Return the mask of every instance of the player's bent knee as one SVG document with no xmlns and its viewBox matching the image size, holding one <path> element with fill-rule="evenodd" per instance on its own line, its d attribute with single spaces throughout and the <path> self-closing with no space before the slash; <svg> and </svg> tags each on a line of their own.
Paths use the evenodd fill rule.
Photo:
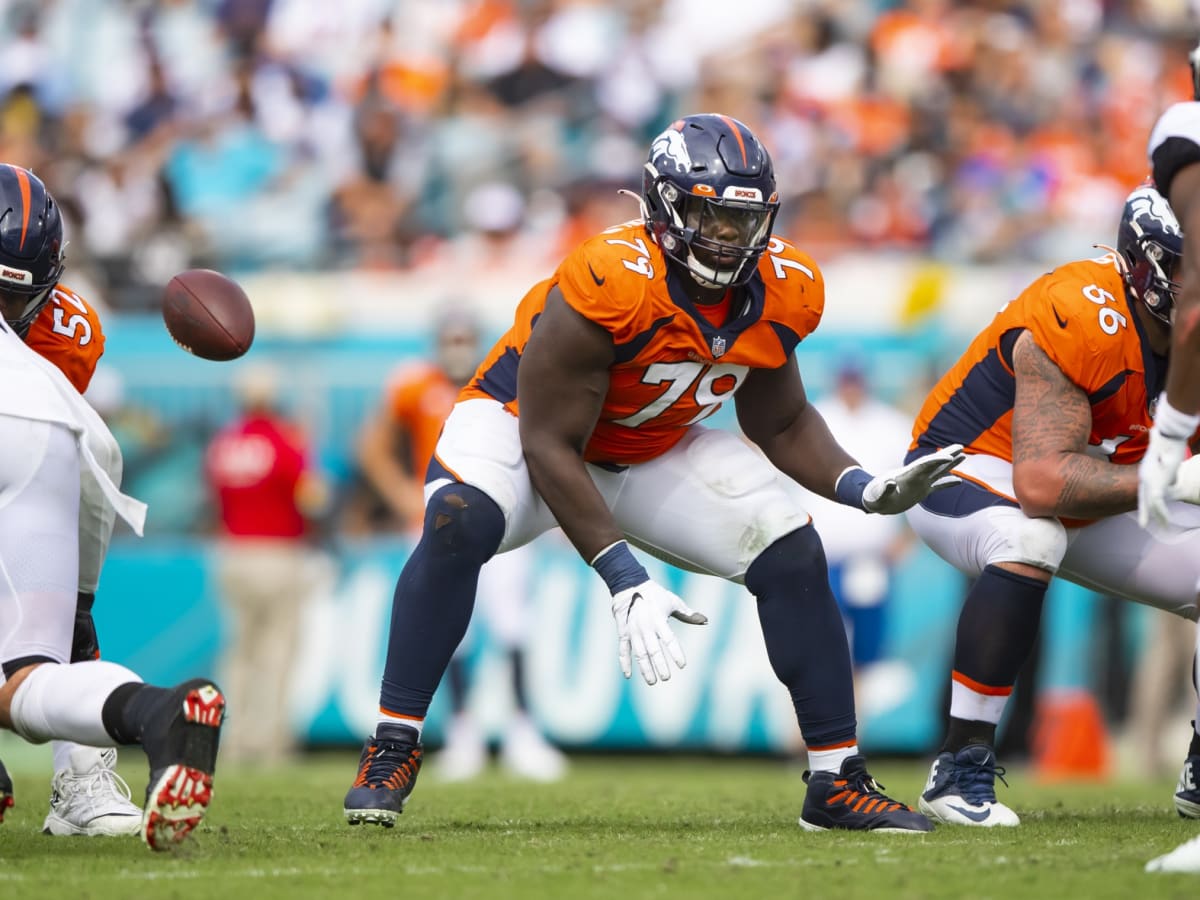
<svg viewBox="0 0 1200 900">
<path fill-rule="evenodd" d="M 442 487 L 433 494 L 426 505 L 423 538 L 433 546 L 462 556 L 467 559 L 481 563 L 493 556 L 505 535 L 505 517 L 499 506 L 484 492 L 470 485 L 454 483 Z"/>
<path fill-rule="evenodd" d="M 11 712 L 12 700 L 17 690 L 33 671 L 40 665 L 54 661 L 47 658 L 37 658 L 32 657 L 21 660 L 17 660 L 4 664 L 5 681 L 0 686 L 0 728 L 14 731 Z"/>
<path fill-rule="evenodd" d="M 1065 527 L 1056 519 L 1028 517 L 1018 509 L 1003 508 L 1002 520 L 998 522 L 999 533 L 1003 535 L 1003 543 L 987 562 L 993 564 L 1004 562 L 1020 563 L 1053 573 L 1057 571 L 1068 549 L 1068 540 Z"/>
<path fill-rule="evenodd" d="M 810 524 L 790 532 L 777 540 L 756 557 L 747 570 L 744 581 L 747 588 L 758 596 L 780 582 L 792 583 L 813 578 L 828 579 L 828 574 L 826 558 L 820 538 L 815 528 Z"/>
</svg>

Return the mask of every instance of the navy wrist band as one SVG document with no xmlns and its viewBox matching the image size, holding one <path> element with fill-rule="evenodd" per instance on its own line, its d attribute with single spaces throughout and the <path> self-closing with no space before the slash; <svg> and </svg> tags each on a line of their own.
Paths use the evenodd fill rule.
<svg viewBox="0 0 1200 900">
<path fill-rule="evenodd" d="M 863 495 L 865 488 L 874 477 L 861 468 L 851 468 L 842 473 L 835 486 L 835 494 L 840 503 L 860 509 L 864 509 L 863 500 Z"/>
<path fill-rule="evenodd" d="M 620 541 L 602 553 L 593 563 L 593 567 L 605 582 L 611 594 L 616 594 L 621 591 L 642 584 L 650 579 L 643 566 L 636 560 L 625 541 Z"/>
</svg>

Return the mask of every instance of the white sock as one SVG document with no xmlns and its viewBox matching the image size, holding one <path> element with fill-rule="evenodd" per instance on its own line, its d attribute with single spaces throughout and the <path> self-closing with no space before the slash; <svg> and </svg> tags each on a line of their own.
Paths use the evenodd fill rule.
<svg viewBox="0 0 1200 900">
<path fill-rule="evenodd" d="M 18 687 L 12 699 L 11 716 L 15 733 L 34 743 L 42 743 L 56 738 L 99 747 L 111 747 L 115 741 L 105 728 L 102 717 L 103 704 L 117 687 L 132 682 L 142 682 L 137 675 L 124 667 L 105 660 L 91 660 L 72 664 L 45 663 L 37 667 Z"/>
<path fill-rule="evenodd" d="M 952 681 L 950 716 L 962 720 L 987 722 L 993 724 L 999 723 L 1013 688 L 987 688 L 979 690 L 959 680 L 957 673 Z"/>
<path fill-rule="evenodd" d="M 424 718 L 419 719 L 406 716 L 394 716 L 380 710 L 377 720 L 377 724 L 402 725 L 413 728 L 417 731 L 418 740 L 420 740 L 423 730 Z"/>
<path fill-rule="evenodd" d="M 79 745 L 73 742 L 60 740 L 52 740 L 51 745 L 53 757 L 53 766 L 55 774 L 65 771 L 70 768 L 70 754 L 73 749 Z"/>
<path fill-rule="evenodd" d="M 841 767 L 845 759 L 859 754 L 858 745 L 854 744 L 847 747 L 838 747 L 822 750 L 816 750 L 810 747 L 807 751 L 809 769 L 815 772 L 825 772 L 840 773 Z"/>
</svg>

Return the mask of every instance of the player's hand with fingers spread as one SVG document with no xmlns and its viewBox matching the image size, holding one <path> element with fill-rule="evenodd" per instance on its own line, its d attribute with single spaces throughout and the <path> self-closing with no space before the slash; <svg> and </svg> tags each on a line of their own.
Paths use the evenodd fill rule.
<svg viewBox="0 0 1200 900">
<path fill-rule="evenodd" d="M 948 473 L 966 457 L 962 445 L 954 444 L 915 460 L 895 470 L 874 477 L 858 466 L 851 467 L 842 472 L 835 485 L 836 496 L 842 503 L 860 508 L 868 512 L 890 515 L 902 513 L 933 492 L 959 483 L 961 479 Z"/>
<path fill-rule="evenodd" d="M 686 664 L 685 655 L 668 622 L 669 617 L 691 624 L 707 624 L 707 618 L 687 607 L 679 597 L 649 579 L 641 585 L 623 590 L 613 596 L 612 609 L 618 632 L 619 658 L 623 674 L 628 678 L 632 675 L 632 659 L 636 661 L 646 684 L 653 685 L 659 680 L 668 681 L 671 676 L 670 661 L 681 670 Z"/>
<path fill-rule="evenodd" d="M 612 609 L 618 633 L 618 653 L 623 675 L 630 678 L 635 658 L 644 680 L 651 685 L 671 677 L 670 662 L 680 669 L 686 665 L 685 655 L 669 624 L 670 617 L 689 624 L 707 624 L 706 616 L 692 610 L 676 595 L 652 581 L 623 540 L 603 549 L 592 561 L 592 565 L 604 579 L 612 595 Z"/>
</svg>

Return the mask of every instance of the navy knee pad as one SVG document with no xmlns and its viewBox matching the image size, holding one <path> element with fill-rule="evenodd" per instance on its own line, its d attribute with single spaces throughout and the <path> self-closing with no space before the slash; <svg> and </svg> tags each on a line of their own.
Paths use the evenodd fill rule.
<svg viewBox="0 0 1200 900">
<path fill-rule="evenodd" d="M 505 518 L 499 507 L 487 494 L 475 487 L 460 483 L 453 483 L 442 487 L 433 494 L 426 505 L 422 542 L 476 562 L 481 565 L 494 555 L 505 534 Z"/>
<path fill-rule="evenodd" d="M 798 581 L 807 582 L 815 578 L 828 583 L 828 569 L 822 543 L 814 527 L 808 525 L 784 535 L 764 550 L 751 564 L 747 570 L 744 580 L 746 586 L 755 596 L 760 596 L 773 588 L 795 586 Z"/>
</svg>

